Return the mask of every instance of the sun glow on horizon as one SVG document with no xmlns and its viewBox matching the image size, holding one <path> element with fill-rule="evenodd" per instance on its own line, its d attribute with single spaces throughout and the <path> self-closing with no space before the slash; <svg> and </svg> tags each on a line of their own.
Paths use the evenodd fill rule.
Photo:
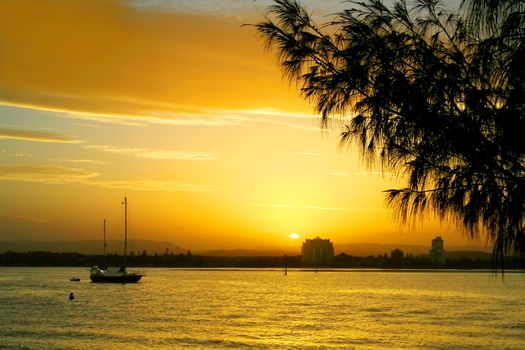
<svg viewBox="0 0 525 350">
<path fill-rule="evenodd" d="M 300 236 L 296 233 L 291 233 L 289 236 L 290 239 L 298 239 L 299 237 Z"/>
</svg>

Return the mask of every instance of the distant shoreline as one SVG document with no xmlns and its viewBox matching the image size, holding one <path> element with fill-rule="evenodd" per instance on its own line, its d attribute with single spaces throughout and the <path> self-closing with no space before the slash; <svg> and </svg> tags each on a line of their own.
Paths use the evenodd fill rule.
<svg viewBox="0 0 525 350">
<path fill-rule="evenodd" d="M 387 269 L 367 268 L 321 268 L 316 270 L 309 268 L 292 268 L 287 270 L 288 273 L 299 272 L 327 273 L 334 272 L 346 272 L 350 273 L 355 272 L 397 272 L 416 273 L 421 272 L 438 273 L 442 272 L 453 273 L 493 273 L 496 271 L 492 269 L 448 269 L 444 268 L 440 269 L 414 269 L 392 268 Z M 169 270 L 182 270 L 209 271 L 251 271 L 249 270 L 258 271 L 262 270 L 271 271 L 283 271 L 283 268 L 220 268 L 222 267 L 214 268 L 194 268 L 190 267 L 186 268 L 178 267 L 174 267 Z M 525 269 L 521 268 L 513 268 L 508 270 L 510 273 L 525 273 Z M 152 267 L 143 267 L 147 269 Z"/>
<path fill-rule="evenodd" d="M 185 248 L 168 241 L 142 240 L 136 240 L 130 239 L 128 243 L 129 252 L 133 251 L 138 255 L 145 251 L 149 254 L 163 254 L 167 252 L 176 254 L 185 253 L 190 250 L 197 255 L 212 256 L 230 256 L 234 257 L 249 256 L 271 256 L 296 255 L 300 254 L 300 247 L 271 247 L 249 248 L 221 248 L 197 249 Z M 62 253 L 74 252 L 87 255 L 93 255 L 102 254 L 103 244 L 101 240 L 77 240 L 73 241 L 61 240 L 46 241 L 30 240 L 1 240 L 0 245 L 0 254 L 8 251 L 25 252 L 44 251 Z M 420 255 L 428 253 L 430 246 L 411 244 L 399 244 L 387 243 L 383 244 L 373 243 L 334 243 L 335 254 L 345 253 L 350 255 L 363 257 L 388 253 L 395 249 L 400 249 L 406 254 Z M 452 252 L 463 251 L 476 252 L 490 254 L 491 250 L 487 247 L 477 246 L 445 246 L 445 250 Z M 107 240 L 106 252 L 121 254 L 123 250 L 123 242 L 118 240 Z"/>
<path fill-rule="evenodd" d="M 428 256 L 392 256 L 382 255 L 362 257 L 341 253 L 335 256 L 330 264 L 317 267 L 317 271 L 329 271 L 333 269 L 359 269 L 388 271 L 392 270 L 409 272 L 422 270 L 426 271 L 455 270 L 467 271 L 476 270 L 496 270 L 492 256 L 487 254 L 467 256 L 463 255 L 453 256 L 448 256 L 444 262 L 439 263 L 434 261 Z M 250 268 L 299 269 L 306 271 L 316 271 L 316 266 L 304 266 L 300 255 L 286 256 L 218 256 L 195 255 L 189 251 L 179 254 L 167 252 L 163 254 L 131 254 L 125 259 L 128 267 L 198 268 L 227 268 Z M 104 263 L 108 266 L 121 266 L 124 260 L 120 254 L 96 255 L 86 255 L 77 253 L 36 252 L 10 252 L 0 253 L 0 266 L 60 267 L 86 267 L 100 265 Z M 503 266 L 505 270 L 516 269 L 525 269 L 525 261 L 517 257 L 507 257 Z"/>
<path fill-rule="evenodd" d="M 423 273 L 483 273 L 498 274 L 501 270 L 489 269 L 449 269 L 445 268 L 437 269 L 414 269 L 392 268 L 387 269 L 367 268 L 321 268 L 317 270 L 309 268 L 292 268 L 287 270 L 287 274 L 294 273 L 338 273 L 342 272 L 347 273 L 359 273 L 363 272 L 382 273 Z M 171 270 L 209 272 L 261 271 L 276 272 L 283 272 L 283 268 L 249 267 L 234 267 L 230 268 L 226 267 L 169 267 L 135 266 L 136 269 L 167 269 Z M 52 266 L 4 265 L 0 265 L 0 268 L 39 268 L 43 269 L 48 268 L 83 268 L 87 266 Z M 507 268 L 503 271 L 506 273 L 521 274 L 525 274 L 525 268 Z"/>
</svg>

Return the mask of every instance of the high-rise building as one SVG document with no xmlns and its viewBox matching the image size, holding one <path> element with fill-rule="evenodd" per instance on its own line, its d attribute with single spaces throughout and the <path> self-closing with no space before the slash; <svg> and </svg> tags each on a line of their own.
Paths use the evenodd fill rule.
<svg viewBox="0 0 525 350">
<path fill-rule="evenodd" d="M 322 239 L 318 237 L 314 239 L 306 239 L 302 246 L 302 266 L 316 267 L 329 266 L 332 264 L 334 257 L 334 250 L 333 243 L 328 239 Z"/>
<path fill-rule="evenodd" d="M 436 238 L 432 240 L 432 243 L 431 248 L 429 252 L 429 256 L 432 262 L 443 264 L 444 263 L 445 263 L 446 258 L 444 248 L 444 242 L 440 235 L 436 237 Z"/>
</svg>

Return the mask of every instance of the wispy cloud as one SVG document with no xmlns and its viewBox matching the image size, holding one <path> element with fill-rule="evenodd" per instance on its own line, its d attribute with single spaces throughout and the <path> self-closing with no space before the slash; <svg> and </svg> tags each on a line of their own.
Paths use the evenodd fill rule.
<svg viewBox="0 0 525 350">
<path fill-rule="evenodd" d="M 34 182 L 38 182 L 52 184 L 63 184 L 84 182 L 88 179 L 98 176 L 97 173 L 86 171 L 81 169 L 73 168 L 50 166 L 15 165 L 0 165 L 0 180 L 8 180 Z"/>
<path fill-rule="evenodd" d="M 267 118 L 260 118 L 256 120 L 254 118 L 254 120 L 259 122 L 263 122 L 284 126 L 289 127 L 300 130 L 315 132 L 320 132 L 321 130 L 319 127 L 306 125 L 295 122 L 289 122 L 280 120 L 276 120 Z"/>
<path fill-rule="evenodd" d="M 15 157 L 20 158 L 25 157 L 30 158 L 34 156 L 32 154 L 20 151 L 16 151 L 16 152 L 7 154 L 10 157 Z"/>
<path fill-rule="evenodd" d="M 295 112 L 291 112 L 280 110 L 276 108 L 263 108 L 261 109 L 243 109 L 233 111 L 237 114 L 241 114 L 246 116 L 259 117 L 277 117 L 281 118 L 283 117 L 295 119 L 310 120 L 315 120 L 319 119 L 319 116 L 314 114 L 299 113 Z"/>
<path fill-rule="evenodd" d="M 69 136 L 63 135 L 57 133 L 44 131 L 25 130 L 19 129 L 12 129 L 0 128 L 0 139 L 8 139 L 28 141 L 39 142 L 62 143 L 82 143 L 83 141 Z"/>
<path fill-rule="evenodd" d="M 94 185 L 107 188 L 120 189 L 128 189 L 140 191 L 167 191 L 176 192 L 180 191 L 187 192 L 207 192 L 215 190 L 214 186 L 205 185 L 191 184 L 173 181 L 142 180 L 118 180 L 116 181 L 96 181 L 90 182 Z"/>
<path fill-rule="evenodd" d="M 255 0 L 250 1 L 242 0 L 223 0 L 219 1 L 201 0 L 128 0 L 126 4 L 141 10 L 184 13 L 195 14 L 206 14 L 210 16 L 218 16 L 222 17 L 229 16 L 237 17 L 250 15 L 253 16 L 254 8 L 260 12 L 264 10 L 263 5 Z"/>
<path fill-rule="evenodd" d="M 247 121 L 254 122 L 267 123 L 289 127 L 301 130 L 319 132 L 322 130 L 319 125 L 314 125 L 314 120 L 320 120 L 318 116 L 310 114 L 290 112 L 273 108 L 268 108 L 264 109 L 244 109 L 234 110 L 223 112 L 240 117 Z"/>
<path fill-rule="evenodd" d="M 268 111 L 256 109 L 250 110 L 215 109 L 202 107 L 142 101 L 140 107 L 134 112 L 99 112 L 44 106 L 36 104 L 18 103 L 0 99 L 0 105 L 9 106 L 15 108 L 33 110 L 52 113 L 60 117 L 74 120 L 128 126 L 164 125 L 190 127 L 196 126 L 209 127 L 234 126 L 249 122 L 266 123 L 288 127 L 300 130 L 318 132 L 322 130 L 319 125 L 314 125 L 313 121 L 316 117 L 307 114 L 293 113 L 272 109 Z M 73 124 L 91 128 L 100 126 L 80 122 L 73 122 Z M 106 104 L 121 103 L 121 99 L 113 100 L 109 97 L 105 98 Z M 67 99 L 69 95 L 62 95 L 63 99 Z"/>
<path fill-rule="evenodd" d="M 152 123 L 161 124 L 166 124 L 180 126 L 223 126 L 238 125 L 248 120 L 243 114 L 226 110 L 205 108 L 193 106 L 157 106 L 154 110 L 148 113 L 148 118 L 152 119 Z M 183 110 L 178 112 L 167 112 L 171 109 L 176 110 L 178 109 Z M 164 111 L 162 111 L 162 107 L 166 107 Z"/>
<path fill-rule="evenodd" d="M 106 162 L 88 159 L 56 159 L 50 158 L 49 161 L 63 162 L 76 163 L 86 163 L 93 164 L 104 165 L 109 164 Z"/>
<path fill-rule="evenodd" d="M 151 149 L 143 148 L 125 148 L 106 145 L 87 145 L 86 148 L 103 152 L 117 154 L 130 157 L 161 160 L 182 160 L 205 161 L 215 160 L 219 157 L 215 153 L 194 151 L 174 150 Z"/>
<path fill-rule="evenodd" d="M 101 180 L 98 173 L 87 171 L 82 169 L 52 166 L 29 166 L 7 165 L 0 165 L 0 180 L 11 181 L 19 181 L 50 184 L 78 184 L 94 186 L 106 188 L 135 190 L 140 191 L 173 191 L 196 192 L 206 192 L 213 191 L 215 187 L 208 185 L 191 184 L 187 183 L 172 181 L 164 181 L 145 179 L 121 180 Z"/>
<path fill-rule="evenodd" d="M 49 112 L 63 118 L 106 124 L 111 124 L 129 126 L 163 125 L 180 126 L 206 126 L 210 127 L 221 126 L 237 125 L 250 119 L 239 113 L 224 110 L 164 103 L 134 102 L 140 105 L 134 111 L 118 112 L 109 110 L 102 112 L 90 111 L 73 108 L 69 109 L 65 107 L 52 107 L 35 104 L 14 102 L 0 99 L 0 105 L 22 109 L 33 110 L 43 112 Z M 108 97 L 103 99 L 108 105 L 121 103 L 122 99 L 115 99 Z M 72 122 L 76 125 L 93 128 L 100 126 L 78 122 Z M 62 95 L 62 99 L 67 99 L 69 95 Z"/>
</svg>

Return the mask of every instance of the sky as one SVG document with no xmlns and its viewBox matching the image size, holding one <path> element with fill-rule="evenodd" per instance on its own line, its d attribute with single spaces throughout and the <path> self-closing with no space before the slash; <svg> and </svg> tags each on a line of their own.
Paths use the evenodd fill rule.
<svg viewBox="0 0 525 350">
<path fill-rule="evenodd" d="M 0 10 L 0 240 L 81 240 L 102 239 L 102 220 L 107 219 L 108 238 L 121 239 L 123 218 L 122 199 L 128 197 L 129 238 L 164 240 L 189 249 L 296 247 L 306 238 L 330 238 L 335 244 L 368 242 L 430 245 L 430 240 L 440 234 L 448 245 L 481 244 L 469 241 L 451 222 L 439 222 L 431 217 L 411 228 L 399 224 L 385 203 L 383 190 L 400 186 L 402 180 L 364 166 L 356 150 L 338 147 L 339 134 L 344 121 L 337 120 L 323 131 L 311 105 L 301 99 L 295 86 L 282 76 L 273 53 L 264 49 L 264 42 L 248 24 L 263 21 L 268 1 L 234 0 L 206 1 L 144 0 L 2 0 Z M 340 1 L 303 1 L 313 15 L 322 20 L 343 6 Z M 289 239 L 290 233 L 296 233 L 299 239 Z"/>
</svg>

